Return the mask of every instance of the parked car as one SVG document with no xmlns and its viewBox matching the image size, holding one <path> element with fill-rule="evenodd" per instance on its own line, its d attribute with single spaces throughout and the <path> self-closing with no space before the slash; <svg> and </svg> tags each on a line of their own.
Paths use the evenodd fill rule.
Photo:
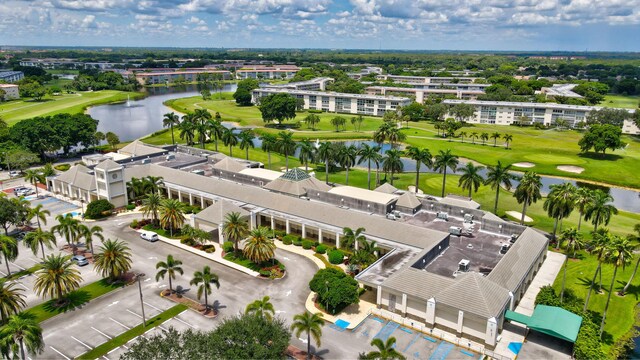
<svg viewBox="0 0 640 360">
<path fill-rule="evenodd" d="M 27 196 L 35 193 L 35 192 L 32 188 L 24 187 L 17 191 L 14 191 L 14 194 L 19 197 L 22 196 Z"/>
<path fill-rule="evenodd" d="M 150 231 L 144 231 L 146 232 L 142 232 L 140 236 L 141 238 L 150 242 L 154 242 L 158 241 L 158 237 L 157 233 Z"/>
<path fill-rule="evenodd" d="M 29 188 L 25 186 L 17 186 L 19 187 L 15 187 L 13 190 L 14 195 L 18 196 L 17 195 L 17 193 L 25 190 Z"/>
<path fill-rule="evenodd" d="M 10 177 L 12 178 L 21 176 L 23 174 L 19 171 L 10 171 L 9 174 Z"/>
<path fill-rule="evenodd" d="M 89 264 L 89 263 L 85 256 L 81 255 L 76 255 L 71 258 L 72 262 L 73 260 L 79 266 L 84 266 Z"/>
</svg>

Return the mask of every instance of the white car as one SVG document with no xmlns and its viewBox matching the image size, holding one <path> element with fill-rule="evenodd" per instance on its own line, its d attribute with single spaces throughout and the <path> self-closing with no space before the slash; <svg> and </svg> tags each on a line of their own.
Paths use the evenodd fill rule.
<svg viewBox="0 0 640 360">
<path fill-rule="evenodd" d="M 150 231 L 145 231 L 140 234 L 140 237 L 145 240 L 150 242 L 154 242 L 158 241 L 158 237 L 157 233 Z"/>
<path fill-rule="evenodd" d="M 23 188 L 15 192 L 15 195 L 19 197 L 23 196 L 22 197 L 30 195 L 35 193 L 35 191 L 33 189 L 29 188 Z"/>
<path fill-rule="evenodd" d="M 21 172 L 19 171 L 10 171 L 9 174 L 10 177 L 12 178 L 21 176 Z"/>
</svg>

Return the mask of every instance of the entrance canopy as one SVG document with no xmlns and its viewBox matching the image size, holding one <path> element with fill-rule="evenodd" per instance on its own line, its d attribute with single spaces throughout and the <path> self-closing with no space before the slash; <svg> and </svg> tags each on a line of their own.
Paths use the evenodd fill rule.
<svg viewBox="0 0 640 360">
<path fill-rule="evenodd" d="M 572 313 L 559 307 L 555 307 L 543 305 L 537 305 L 532 316 L 529 316 L 508 310 L 506 311 L 505 319 L 524 324 L 530 329 L 558 338 L 571 342 L 575 342 L 582 322 L 582 317 Z"/>
</svg>

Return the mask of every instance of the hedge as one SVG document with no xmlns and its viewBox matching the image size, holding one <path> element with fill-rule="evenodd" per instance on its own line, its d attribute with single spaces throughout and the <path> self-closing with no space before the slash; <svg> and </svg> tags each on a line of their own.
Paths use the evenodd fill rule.
<svg viewBox="0 0 640 360">
<path fill-rule="evenodd" d="M 108 200 L 104 199 L 94 200 L 88 204 L 85 213 L 85 217 L 92 219 L 97 219 L 105 217 L 111 215 L 111 211 L 114 209 L 114 205 L 109 202 Z"/>
<path fill-rule="evenodd" d="M 328 258 L 330 263 L 335 265 L 340 264 L 343 262 L 344 256 L 343 252 L 341 250 L 335 249 L 328 252 Z"/>
<path fill-rule="evenodd" d="M 303 249 L 310 249 L 314 246 L 314 242 L 310 240 L 304 240 L 303 239 L 302 244 Z"/>
<path fill-rule="evenodd" d="M 325 254 L 327 250 L 327 246 L 322 244 L 317 246 L 316 247 L 315 252 L 319 254 Z"/>
<path fill-rule="evenodd" d="M 293 245 L 298 246 L 302 246 L 302 242 L 303 240 L 299 237 L 297 237 L 297 238 L 293 240 Z"/>
<path fill-rule="evenodd" d="M 234 249 L 234 243 L 230 241 L 225 241 L 222 246 L 223 250 L 225 253 L 229 253 L 233 251 Z"/>
</svg>

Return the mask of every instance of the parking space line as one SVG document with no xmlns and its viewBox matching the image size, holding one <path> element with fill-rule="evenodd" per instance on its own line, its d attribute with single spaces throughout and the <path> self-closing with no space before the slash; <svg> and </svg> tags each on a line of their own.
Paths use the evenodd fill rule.
<svg viewBox="0 0 640 360">
<path fill-rule="evenodd" d="M 188 310 L 186 310 L 182 312 L 175 317 L 170 319 L 171 320 L 176 320 L 185 324 L 190 327 L 195 329 L 195 327 L 187 322 L 177 317 L 178 316 L 187 311 Z"/>
<path fill-rule="evenodd" d="M 107 355 L 109 355 L 113 352 L 119 349 L 121 347 L 117 347 L 107 353 Z"/>
<path fill-rule="evenodd" d="M 70 336 L 71 338 L 75 340 L 82 345 L 86 347 L 90 350 L 92 350 L 94 349 L 90 346 L 81 341 L 73 336 Z"/>
<path fill-rule="evenodd" d="M 142 318 L 142 316 L 128 309 L 125 310 L 132 314 L 140 318 Z"/>
<path fill-rule="evenodd" d="M 90 327 L 94 330 L 104 336 L 108 338 L 108 339 L 112 339 L 112 337 L 97 329 L 94 327 Z"/>
<path fill-rule="evenodd" d="M 109 319 L 125 328 L 125 329 L 130 330 L 131 328 L 125 325 L 114 319 L 110 317 Z"/>
<path fill-rule="evenodd" d="M 70 358 L 66 356 L 62 353 L 53 347 L 51 346 L 48 347 L 63 357 L 67 360 L 71 360 Z"/>
<path fill-rule="evenodd" d="M 148 305 L 148 306 L 157 310 L 161 312 L 165 311 L 163 310 L 158 308 L 146 302 L 144 302 L 144 304 Z"/>
</svg>

